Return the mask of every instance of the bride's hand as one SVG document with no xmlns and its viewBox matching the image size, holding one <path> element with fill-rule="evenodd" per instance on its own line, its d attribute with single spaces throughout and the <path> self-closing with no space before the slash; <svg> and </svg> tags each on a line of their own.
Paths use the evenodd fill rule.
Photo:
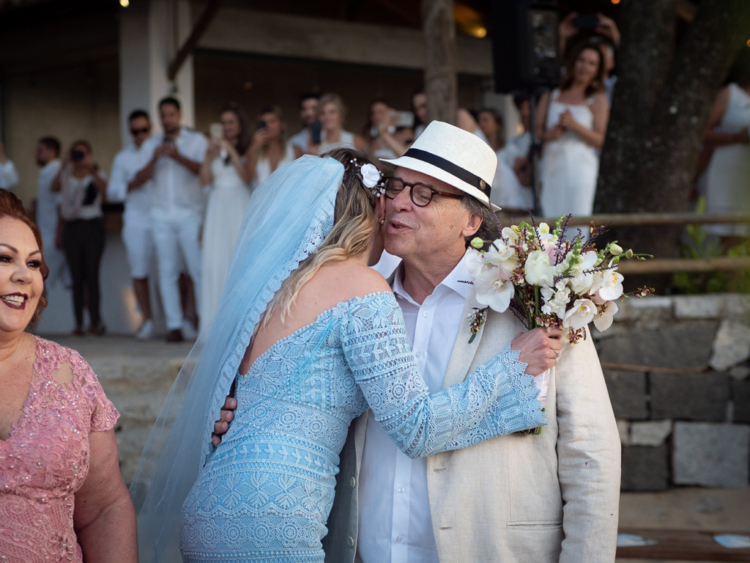
<svg viewBox="0 0 750 563">
<path fill-rule="evenodd" d="M 556 365 L 562 346 L 561 338 L 564 334 L 562 330 L 557 328 L 538 328 L 527 332 L 521 333 L 514 338 L 511 344 L 511 350 L 520 351 L 518 360 L 527 364 L 526 373 L 533 376 L 537 376 Z"/>
<path fill-rule="evenodd" d="M 220 445 L 223 435 L 228 432 L 229 426 L 234 417 L 234 411 L 237 407 L 237 400 L 229 395 L 226 398 L 225 403 L 221 411 L 220 419 L 215 422 L 214 431 L 212 434 L 212 444 L 216 447 Z"/>
</svg>

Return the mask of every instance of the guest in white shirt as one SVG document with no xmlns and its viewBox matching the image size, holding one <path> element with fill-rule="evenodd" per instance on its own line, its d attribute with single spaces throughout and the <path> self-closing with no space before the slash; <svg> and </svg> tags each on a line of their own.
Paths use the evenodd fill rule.
<svg viewBox="0 0 750 563">
<path fill-rule="evenodd" d="M 122 237 L 127 253 L 135 295 L 142 315 L 142 323 L 136 334 L 136 338 L 142 340 L 150 338 L 153 334 L 154 328 L 153 324 L 148 279 L 152 272 L 155 250 L 154 239 L 151 224 L 151 200 L 154 183 L 150 180 L 140 184 L 135 181 L 136 174 L 144 167 L 144 156 L 141 149 L 151 133 L 151 123 L 147 112 L 143 110 L 136 110 L 130 113 L 128 121 L 133 143 L 118 153 L 114 159 L 106 195 L 110 201 L 124 202 Z"/>
<path fill-rule="evenodd" d="M 10 190 L 17 185 L 19 181 L 19 177 L 13 162 L 8 159 L 5 152 L 3 143 L 0 142 L 0 188 Z"/>
<path fill-rule="evenodd" d="M 89 313 L 90 324 L 87 333 L 102 336 L 106 330 L 100 316 L 100 300 L 99 271 L 105 243 L 105 234 L 101 204 L 106 190 L 106 177 L 94 162 L 91 145 L 86 140 L 80 140 L 73 143 L 63 165 L 52 183 L 51 189 L 53 193 L 61 192 L 61 206 L 60 215 L 64 223 L 62 235 L 62 244 L 73 281 L 73 302 L 76 326 L 72 334 L 78 336 L 83 336 L 83 312 L 85 303 Z"/>
<path fill-rule="evenodd" d="M 151 217 L 159 271 L 159 286 L 168 329 L 167 342 L 183 342 L 183 312 L 178 284 L 182 262 L 181 255 L 194 285 L 196 298 L 200 310 L 201 282 L 201 251 L 199 237 L 202 224 L 205 201 L 198 177 L 201 165 L 206 153 L 207 141 L 204 135 L 188 130 L 181 126 L 181 113 L 179 101 L 171 96 L 161 100 L 159 107 L 163 134 L 151 137 L 141 147 L 146 165 L 136 176 L 134 182 L 139 185 L 153 178 Z"/>
<path fill-rule="evenodd" d="M 300 118 L 303 124 L 302 130 L 290 138 L 289 142 L 292 146 L 295 152 L 295 157 L 298 158 L 307 152 L 312 139 L 312 128 L 313 124 L 317 119 L 317 112 L 319 95 L 314 93 L 306 93 L 301 96 L 299 105 L 300 113 Z"/>
<path fill-rule="evenodd" d="M 61 169 L 62 163 L 59 157 L 61 148 L 59 140 L 53 137 L 45 137 L 39 140 L 36 151 L 36 161 L 40 169 L 38 177 L 38 188 L 36 200 L 36 223 L 41 233 L 44 249 L 44 257 L 50 273 L 45 281 L 48 287 L 53 285 L 60 278 L 66 287 L 70 287 L 71 283 L 69 271 L 67 267 L 65 256 L 61 249 L 62 237 L 62 223 L 59 219 L 61 197 L 59 193 L 53 193 L 51 189 L 53 181 Z"/>
</svg>

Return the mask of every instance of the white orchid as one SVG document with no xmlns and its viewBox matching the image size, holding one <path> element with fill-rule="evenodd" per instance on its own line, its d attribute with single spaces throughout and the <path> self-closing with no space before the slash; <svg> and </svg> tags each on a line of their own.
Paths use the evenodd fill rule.
<svg viewBox="0 0 750 563">
<path fill-rule="evenodd" d="M 597 289 L 600 297 L 606 301 L 610 301 L 615 300 L 621 297 L 624 292 L 622 282 L 625 278 L 615 270 L 608 270 L 602 274 L 601 282 L 599 281 Z M 591 291 L 594 291 L 593 286 Z"/>
<path fill-rule="evenodd" d="M 570 290 L 564 280 L 560 280 L 556 285 L 554 289 L 546 286 L 541 288 L 541 292 L 544 302 L 541 308 L 542 313 L 549 315 L 553 314 L 557 315 L 560 319 L 564 319 L 567 306 L 569 302 Z"/>
<path fill-rule="evenodd" d="M 599 331 L 604 332 L 612 325 L 614 317 L 618 310 L 617 304 L 612 301 L 606 301 L 602 307 L 600 314 L 593 319 L 594 324 Z"/>
<path fill-rule="evenodd" d="M 577 299 L 574 303 L 573 308 L 566 312 L 563 322 L 563 327 L 570 328 L 578 330 L 584 327 L 596 317 L 598 311 L 595 304 L 590 299 Z"/>
<path fill-rule="evenodd" d="M 555 268 L 555 276 L 563 275 L 566 271 L 571 276 L 568 280 L 573 291 L 579 295 L 589 292 L 595 280 L 595 276 L 593 272 L 585 273 L 589 270 L 593 268 L 598 260 L 597 252 L 589 251 L 577 256 L 570 254 L 559 264 Z"/>
<path fill-rule="evenodd" d="M 508 246 L 517 246 L 520 241 L 520 234 L 516 231 L 509 227 L 504 227 L 501 232 L 502 237 L 508 241 Z"/>
<path fill-rule="evenodd" d="M 539 250 L 530 252 L 524 267 L 526 274 L 525 279 L 528 284 L 532 285 L 543 286 L 545 285 L 550 286 L 554 286 L 554 270 L 549 256 L 546 251 Z"/>
<path fill-rule="evenodd" d="M 465 263 L 467 268 L 472 276 L 475 277 L 483 272 L 492 268 L 492 265 L 488 263 L 485 257 L 485 254 L 480 252 L 472 248 L 468 250 Z"/>
<path fill-rule="evenodd" d="M 515 293 L 515 288 L 512 282 L 504 272 L 501 266 L 495 266 L 474 276 L 474 286 L 476 293 L 476 298 L 478 303 L 488 306 L 493 310 L 501 313 L 507 310 Z"/>
<path fill-rule="evenodd" d="M 484 259 L 490 264 L 501 267 L 509 277 L 516 267 L 518 262 L 516 255 L 515 248 L 506 244 L 502 239 L 497 239 L 493 243 L 484 255 Z"/>
</svg>

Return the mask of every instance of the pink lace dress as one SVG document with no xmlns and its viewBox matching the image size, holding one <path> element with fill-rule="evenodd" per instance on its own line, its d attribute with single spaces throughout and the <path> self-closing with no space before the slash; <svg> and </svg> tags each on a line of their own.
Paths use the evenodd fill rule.
<svg viewBox="0 0 750 563">
<path fill-rule="evenodd" d="M 109 400 L 87 362 L 75 351 L 36 336 L 36 358 L 32 382 L 20 419 L 12 426 L 9 438 L 0 442 L 0 563 L 25 563 L 69 561 L 82 562 L 82 554 L 73 526 L 75 493 L 81 488 L 89 469 L 89 433 L 113 429 L 120 415 Z"/>
</svg>

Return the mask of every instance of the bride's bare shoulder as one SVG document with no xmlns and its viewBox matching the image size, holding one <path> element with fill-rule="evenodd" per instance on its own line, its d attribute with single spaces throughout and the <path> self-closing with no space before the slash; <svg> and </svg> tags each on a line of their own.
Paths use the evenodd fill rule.
<svg viewBox="0 0 750 563">
<path fill-rule="evenodd" d="M 339 302 L 346 301 L 355 297 L 361 297 L 378 292 L 390 292 L 391 288 L 383 277 L 377 272 L 358 260 L 349 260 L 341 262 L 329 263 L 321 268 L 304 288 L 319 294 L 324 293 Z"/>
</svg>

